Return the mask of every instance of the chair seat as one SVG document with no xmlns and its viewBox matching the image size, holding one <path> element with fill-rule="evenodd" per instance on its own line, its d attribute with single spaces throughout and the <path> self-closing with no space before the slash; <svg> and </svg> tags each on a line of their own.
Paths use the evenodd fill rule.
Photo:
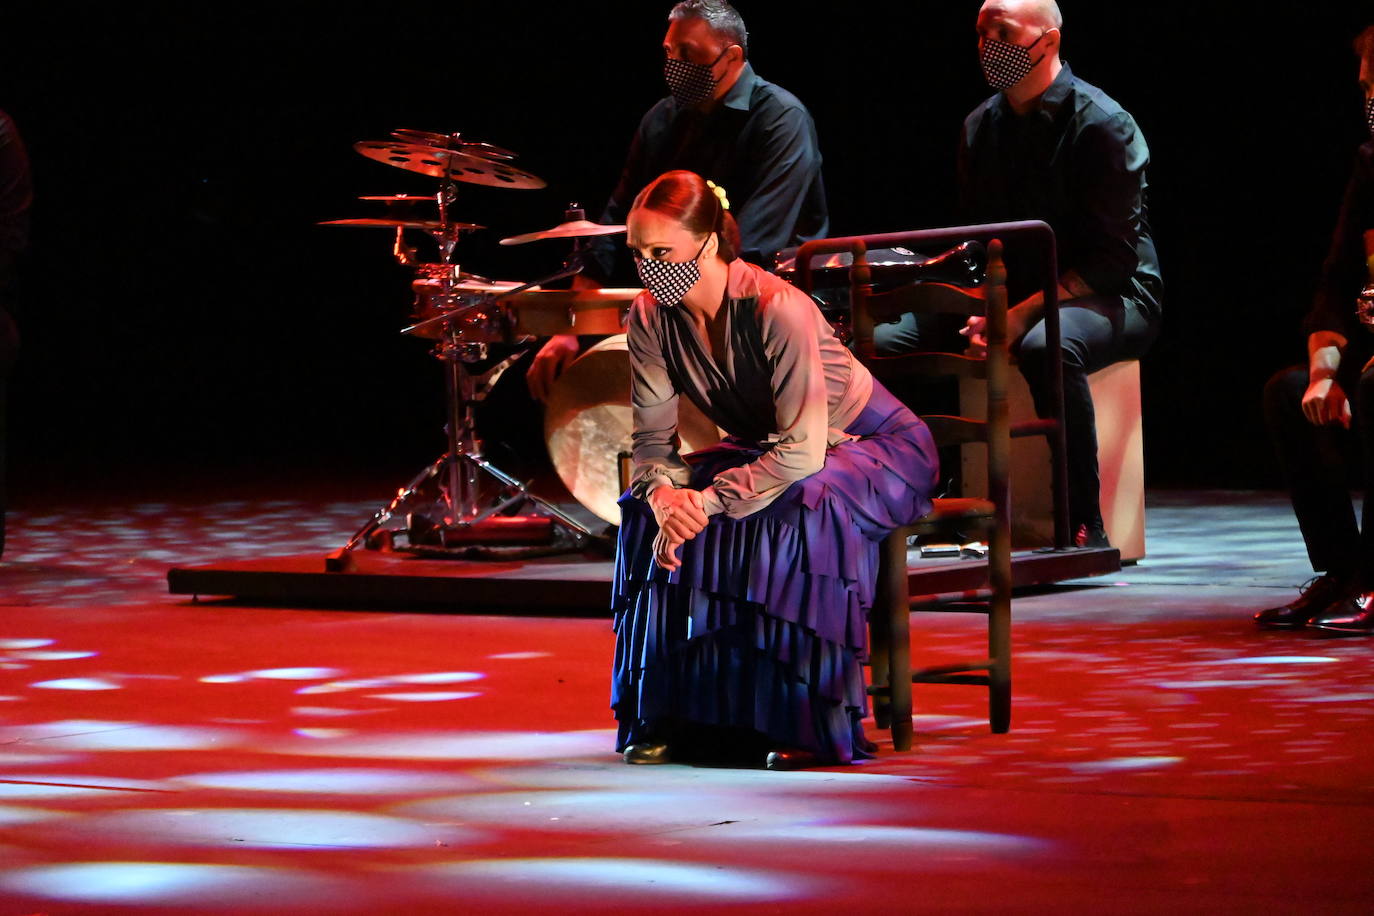
<svg viewBox="0 0 1374 916">
<path fill-rule="evenodd" d="M 906 535 L 932 533 L 957 524 L 972 522 L 991 522 L 995 519 L 996 507 L 990 500 L 976 498 L 938 498 L 933 501 L 932 510 L 910 525 L 902 533 Z"/>
</svg>

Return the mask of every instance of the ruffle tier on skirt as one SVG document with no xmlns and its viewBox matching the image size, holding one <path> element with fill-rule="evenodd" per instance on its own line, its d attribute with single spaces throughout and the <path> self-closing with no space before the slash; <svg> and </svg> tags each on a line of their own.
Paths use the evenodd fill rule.
<svg viewBox="0 0 1374 916">
<path fill-rule="evenodd" d="M 685 724 L 753 730 L 774 746 L 803 748 L 844 763 L 864 746 L 859 721 L 868 711 L 862 667 L 867 655 L 867 612 L 872 606 L 879 542 L 887 532 L 927 512 L 938 474 L 936 450 L 926 426 L 879 386 L 866 408 L 846 432 L 861 437 L 830 448 L 822 471 L 795 484 L 766 509 L 742 519 L 714 516 L 706 530 L 681 548 L 682 568 L 670 574 L 655 564 L 651 547 L 658 528 L 645 502 L 627 495 L 620 500 L 622 514 L 612 598 L 617 639 L 611 701 L 619 723 L 618 750 L 633 742 L 667 740 Z M 690 487 L 704 489 L 720 471 L 752 461 L 763 452 L 759 446 L 730 440 L 687 458 L 693 469 Z"/>
</svg>

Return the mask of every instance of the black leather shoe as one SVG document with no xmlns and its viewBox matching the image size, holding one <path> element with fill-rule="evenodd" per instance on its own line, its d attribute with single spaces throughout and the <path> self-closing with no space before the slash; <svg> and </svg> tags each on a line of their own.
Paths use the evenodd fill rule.
<svg viewBox="0 0 1374 916">
<path fill-rule="evenodd" d="M 1353 593 L 1329 606 L 1309 622 L 1308 626 L 1319 630 L 1348 635 L 1374 635 L 1374 591 Z"/>
<path fill-rule="evenodd" d="M 820 755 L 808 750 L 791 748 L 770 750 L 767 755 L 765 764 L 767 769 L 778 771 L 786 771 L 833 765 L 835 761 L 824 758 Z"/>
<path fill-rule="evenodd" d="M 1092 549 L 1107 548 L 1111 546 L 1102 523 L 1098 522 L 1081 524 L 1075 529 L 1074 538 L 1074 546 L 1080 548 L 1088 548 Z"/>
<path fill-rule="evenodd" d="M 1352 596 L 1352 590 L 1346 580 L 1328 574 L 1324 574 L 1309 581 L 1295 600 L 1285 605 L 1261 611 L 1254 615 L 1254 621 L 1258 626 L 1268 628 L 1302 628 L 1334 604 Z"/>
<path fill-rule="evenodd" d="M 623 752 L 624 763 L 639 765 L 653 765 L 670 763 L 671 759 L 669 745 L 665 743 L 654 743 L 643 742 L 628 745 Z"/>
</svg>

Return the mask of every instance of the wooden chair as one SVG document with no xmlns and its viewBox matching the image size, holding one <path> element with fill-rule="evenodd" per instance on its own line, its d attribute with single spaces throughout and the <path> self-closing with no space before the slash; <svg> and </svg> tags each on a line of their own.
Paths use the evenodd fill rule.
<svg viewBox="0 0 1374 916">
<path fill-rule="evenodd" d="M 987 498 L 937 499 L 930 513 L 891 533 L 882 544 L 875 602 L 870 617 L 872 687 L 877 725 L 890 728 L 895 750 L 909 750 L 912 743 L 912 684 L 919 683 L 969 684 L 988 687 L 990 727 L 999 734 L 1009 730 L 1011 707 L 1011 613 L 1010 442 L 1013 435 L 1047 435 L 1055 457 L 1056 543 L 1067 547 L 1068 533 L 1063 462 L 1062 391 L 1057 402 L 1058 417 L 1010 423 L 1006 396 L 1011 360 L 1006 332 L 1007 296 L 1002 236 L 1049 241 L 1047 332 L 1057 339 L 1058 326 L 1054 295 L 1053 238 L 1046 224 L 1034 222 L 807 242 L 798 253 L 799 279 L 804 289 L 811 282 L 806 268 L 813 255 L 848 249 L 852 257 L 850 288 L 854 350 L 880 380 L 956 374 L 980 377 L 986 381 L 986 419 L 951 416 L 925 416 L 939 445 L 984 444 L 987 449 Z M 911 284 L 882 292 L 874 291 L 865 255 L 870 244 L 919 246 L 923 243 L 958 243 L 970 238 L 987 240 L 988 263 L 982 296 L 943 284 Z M 908 537 L 934 534 L 960 543 L 972 532 L 985 534 L 988 547 L 980 589 L 956 602 L 925 601 L 913 606 L 907 560 Z M 986 315 L 988 345 L 986 358 L 934 352 L 891 357 L 876 357 L 872 341 L 874 319 L 891 318 L 911 311 Z M 911 670 L 909 615 L 913 609 L 977 612 L 988 616 L 987 656 Z"/>
</svg>

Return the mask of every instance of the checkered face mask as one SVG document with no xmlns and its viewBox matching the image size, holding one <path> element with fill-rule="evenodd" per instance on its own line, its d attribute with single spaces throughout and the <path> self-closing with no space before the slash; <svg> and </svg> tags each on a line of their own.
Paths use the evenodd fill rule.
<svg viewBox="0 0 1374 916">
<path fill-rule="evenodd" d="M 687 106 L 703 102 L 712 98 L 718 83 L 713 71 L 716 65 L 730 48 L 726 48 L 710 65 L 697 64 L 690 61 L 667 58 L 664 63 L 664 76 L 671 94 L 680 105 Z"/>
<path fill-rule="evenodd" d="M 1366 97 L 1365 106 L 1365 115 L 1368 128 L 1372 136 L 1374 136 L 1374 96 Z"/>
<path fill-rule="evenodd" d="M 667 307 L 678 305 L 700 278 L 699 259 L 710 237 L 709 234 L 694 258 L 688 261 L 678 262 L 645 258 L 635 252 L 636 268 L 642 284 L 651 294 L 658 306 Z"/>
<path fill-rule="evenodd" d="M 1031 60 L 1030 51 L 1044 36 L 1043 34 L 1028 46 L 1023 46 L 990 38 L 983 38 L 980 49 L 980 61 L 985 78 L 991 88 L 999 90 L 1014 86 L 1026 77 L 1039 62 Z"/>
</svg>

